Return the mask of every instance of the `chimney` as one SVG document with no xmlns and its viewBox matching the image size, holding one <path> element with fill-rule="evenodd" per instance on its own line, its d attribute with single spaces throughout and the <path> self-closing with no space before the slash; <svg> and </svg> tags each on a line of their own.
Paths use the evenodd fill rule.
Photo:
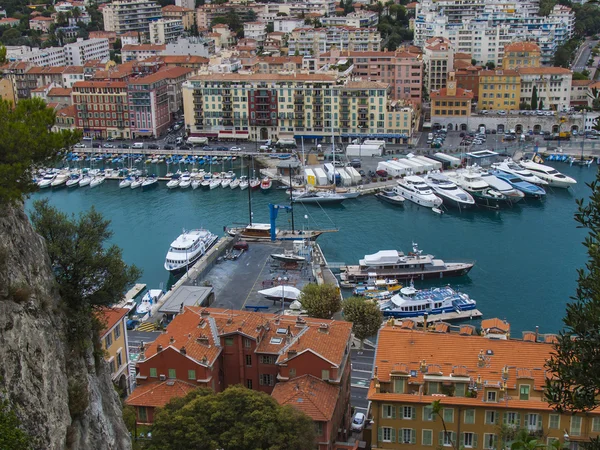
<svg viewBox="0 0 600 450">
<path fill-rule="evenodd" d="M 535 329 L 535 342 L 539 342 L 539 326 L 536 326 Z"/>
<path fill-rule="evenodd" d="M 185 346 L 182 346 L 180 350 L 180 353 L 184 355 L 186 355 L 187 352 L 186 351 Z"/>
<path fill-rule="evenodd" d="M 325 334 L 328 334 L 329 326 L 327 323 L 321 323 L 319 326 L 318 331 Z"/>
<path fill-rule="evenodd" d="M 173 344 L 175 341 L 174 337 L 172 336 L 171 335 L 169 342 L 171 344 Z"/>
<path fill-rule="evenodd" d="M 198 344 L 207 345 L 209 344 L 209 341 L 208 336 L 207 336 L 203 334 L 197 338 L 197 342 Z"/>
<path fill-rule="evenodd" d="M 160 343 L 157 347 L 157 352 L 161 352 L 163 349 L 162 345 Z"/>
<path fill-rule="evenodd" d="M 423 315 L 423 328 L 426 332 L 427 330 L 427 323 L 428 315 L 426 311 Z"/>
<path fill-rule="evenodd" d="M 204 309 L 201 312 L 201 317 L 207 317 L 211 314 L 210 313 L 208 310 Z"/>
<path fill-rule="evenodd" d="M 478 367 L 484 367 L 485 365 L 485 358 L 484 353 L 482 348 L 478 356 Z"/>
</svg>

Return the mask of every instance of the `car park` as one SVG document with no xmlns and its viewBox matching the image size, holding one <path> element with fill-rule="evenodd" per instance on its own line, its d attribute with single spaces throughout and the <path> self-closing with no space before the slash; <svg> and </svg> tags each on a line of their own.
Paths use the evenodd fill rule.
<svg viewBox="0 0 600 450">
<path fill-rule="evenodd" d="M 358 432 L 362 431 L 365 425 L 366 418 L 364 413 L 358 412 L 357 411 L 354 415 L 351 426 L 352 431 L 358 431 Z"/>
</svg>

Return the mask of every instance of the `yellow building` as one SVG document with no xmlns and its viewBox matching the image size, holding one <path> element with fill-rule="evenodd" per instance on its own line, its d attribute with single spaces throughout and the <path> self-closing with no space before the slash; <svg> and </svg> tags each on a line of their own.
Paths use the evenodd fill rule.
<svg viewBox="0 0 600 450">
<path fill-rule="evenodd" d="M 478 110 L 520 110 L 521 78 L 518 72 L 514 70 L 483 70 L 479 72 L 479 89 Z"/>
<path fill-rule="evenodd" d="M 502 61 L 502 69 L 508 69 L 541 67 L 541 50 L 539 46 L 532 42 L 515 42 L 504 46 L 504 55 Z"/>
<path fill-rule="evenodd" d="M 7 78 L 0 78 L 0 97 L 2 100 L 6 100 L 10 102 L 14 105 L 16 105 L 17 99 L 16 93 L 13 84 L 11 80 Z"/>
<path fill-rule="evenodd" d="M 541 336 L 532 332 L 523 333 L 523 340 L 510 339 L 495 331 L 509 325 L 498 319 L 488 319 L 481 324 L 486 333 L 482 336 L 474 335 L 474 327 L 467 325 L 460 326 L 460 332 L 448 332 L 448 324 L 439 323 L 425 331 L 408 326 L 406 320 L 402 328 L 389 321 L 379 332 L 374 374 L 368 394 L 373 422 L 372 449 L 407 449 L 458 448 L 487 450 L 509 448 L 519 430 L 523 430 L 546 445 L 558 439 L 561 445 L 568 443 L 571 450 L 576 450 L 583 443 L 600 434 L 600 411 L 574 415 L 555 413 L 544 399 L 545 363 L 551 354 L 554 335 Z M 439 400 L 447 433 L 440 417 L 433 414 L 431 404 Z"/>
<path fill-rule="evenodd" d="M 430 94 L 431 104 L 431 118 L 433 126 L 437 128 L 441 126 L 446 128 L 450 131 L 460 129 L 467 130 L 467 121 L 471 114 L 471 102 L 474 95 L 472 91 L 456 87 L 456 82 L 453 71 L 448 74 L 447 87 L 432 91 Z"/>
<path fill-rule="evenodd" d="M 129 310 L 124 308 L 106 308 L 101 311 L 99 319 L 101 320 L 104 326 L 100 336 L 102 347 L 105 352 L 105 359 L 109 366 L 112 380 L 125 394 L 129 394 L 131 390 L 129 367 L 130 362 L 126 329 L 126 321 L 128 317 Z"/>
<path fill-rule="evenodd" d="M 162 14 L 164 19 L 181 20 L 185 30 L 189 30 L 194 26 L 195 22 L 195 11 L 191 9 L 187 9 L 181 6 L 171 5 L 167 5 L 162 8 Z"/>
</svg>

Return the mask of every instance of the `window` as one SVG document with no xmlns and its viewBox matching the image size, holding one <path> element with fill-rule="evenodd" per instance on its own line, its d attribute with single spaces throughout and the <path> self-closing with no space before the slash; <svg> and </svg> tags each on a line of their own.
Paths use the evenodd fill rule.
<svg viewBox="0 0 600 450">
<path fill-rule="evenodd" d="M 393 392 L 396 393 L 404 393 L 404 384 L 405 380 L 401 378 L 393 378 Z"/>
<path fill-rule="evenodd" d="M 453 447 L 455 442 L 455 432 L 451 431 L 443 432 L 445 431 L 440 431 L 439 434 L 439 445 L 442 446 L 449 447 Z"/>
<path fill-rule="evenodd" d="M 294 368 L 290 368 L 289 371 L 289 376 L 291 377 L 295 377 L 296 375 L 296 369 Z"/>
<path fill-rule="evenodd" d="M 140 422 L 145 422 L 148 420 L 147 415 L 147 411 L 146 407 L 138 407 L 138 418 Z"/>
<path fill-rule="evenodd" d="M 244 338 L 244 347 L 249 348 L 250 348 L 252 344 L 252 340 L 247 338 Z"/>
<path fill-rule="evenodd" d="M 252 366 L 252 355 L 245 355 L 246 365 L 247 366 Z"/>
<path fill-rule="evenodd" d="M 188 370 L 188 379 L 191 380 L 196 380 L 196 371 L 194 370 Z"/>
<path fill-rule="evenodd" d="M 155 378 L 159 377 L 158 376 L 157 373 L 157 369 L 155 368 L 150 368 L 149 371 L 149 376 Z"/>
<path fill-rule="evenodd" d="M 110 361 L 110 370 L 113 375 L 116 372 L 115 361 L 113 357 Z"/>
<path fill-rule="evenodd" d="M 475 409 L 467 409 L 466 411 L 465 409 L 464 422 L 466 424 L 474 424 L 475 422 Z"/>
<path fill-rule="evenodd" d="M 118 324 L 114 330 L 114 337 L 115 341 L 120 338 L 121 332 L 121 324 Z"/>
<path fill-rule="evenodd" d="M 491 434 L 485 433 L 484 436 L 483 448 L 487 450 L 495 449 L 497 445 L 497 437 L 495 434 Z"/>
<path fill-rule="evenodd" d="M 594 417 L 592 420 L 592 426 L 591 431 L 594 432 L 600 432 L 600 417 Z"/>
<path fill-rule="evenodd" d="M 428 405 L 423 407 L 423 421 L 434 421 L 432 406 Z"/>
<path fill-rule="evenodd" d="M 467 448 L 476 448 L 477 446 L 477 436 L 475 433 L 469 432 L 464 432 L 466 433 L 462 433 L 460 446 L 462 447 L 463 446 Z"/>
<path fill-rule="evenodd" d="M 270 374 L 261 374 L 259 378 L 259 384 L 265 386 L 273 386 L 274 384 L 274 376 Z"/>
<path fill-rule="evenodd" d="M 318 436 L 322 436 L 323 434 L 323 422 L 314 422 L 315 430 L 315 435 Z"/>
<path fill-rule="evenodd" d="M 399 442 L 401 438 L 401 443 L 408 444 L 416 444 L 416 430 L 412 429 L 405 428 L 399 430 Z"/>
<path fill-rule="evenodd" d="M 439 393 L 439 383 L 437 382 L 428 382 L 428 395 L 436 394 Z"/>
<path fill-rule="evenodd" d="M 487 401 L 490 402 L 496 402 L 496 391 L 487 391 Z"/>
<path fill-rule="evenodd" d="M 379 440 L 383 442 L 395 442 L 395 429 L 388 427 L 380 427 L 379 432 Z"/>
<path fill-rule="evenodd" d="M 233 346 L 234 339 L 232 338 L 234 337 L 226 337 L 225 340 L 225 345 L 228 346 Z"/>
<path fill-rule="evenodd" d="M 497 415 L 496 411 L 486 411 L 485 414 L 485 424 L 496 424 L 497 420 Z"/>
<path fill-rule="evenodd" d="M 426 429 L 422 430 L 422 445 L 425 446 L 432 446 L 433 444 L 433 432 L 434 431 Z"/>
<path fill-rule="evenodd" d="M 403 406 L 403 419 L 415 419 L 416 414 L 415 413 L 415 408 L 410 406 Z"/>
<path fill-rule="evenodd" d="M 259 359 L 260 363 L 265 364 L 275 364 L 277 357 L 274 355 L 259 355 Z"/>
<path fill-rule="evenodd" d="M 176 377 L 176 369 L 168 369 L 168 377 L 171 379 L 175 379 Z"/>
<path fill-rule="evenodd" d="M 122 358 L 122 352 L 119 351 L 117 354 L 117 368 L 119 368 L 121 367 L 123 363 Z"/>
<path fill-rule="evenodd" d="M 253 384 L 251 379 L 247 379 L 246 382 L 246 386 L 248 389 L 252 389 L 252 386 Z"/>
<path fill-rule="evenodd" d="M 112 344 L 112 335 L 110 334 L 108 334 L 105 339 L 105 348 L 108 349 Z"/>
<path fill-rule="evenodd" d="M 511 412 L 507 412 L 505 413 L 504 414 L 504 421 L 503 419 L 504 424 L 520 425 L 520 415 L 519 413 Z"/>
<path fill-rule="evenodd" d="M 466 384 L 464 383 L 456 383 L 455 386 L 454 396 L 459 397 L 464 397 L 465 395 Z"/>
<path fill-rule="evenodd" d="M 454 421 L 454 409 L 452 408 L 444 408 L 443 411 L 443 417 L 445 422 L 448 423 L 453 423 Z"/>
<path fill-rule="evenodd" d="M 385 404 L 383 405 L 382 406 L 382 414 L 383 418 L 395 418 L 396 416 L 396 409 L 393 405 Z"/>
<path fill-rule="evenodd" d="M 520 394 L 519 399 L 522 400 L 529 400 L 529 396 L 530 386 L 528 385 L 520 385 Z"/>
<path fill-rule="evenodd" d="M 330 375 L 329 370 L 322 370 L 321 378 L 324 380 L 328 380 L 330 379 Z"/>
<path fill-rule="evenodd" d="M 569 434 L 572 436 L 580 436 L 581 432 L 581 417 L 579 416 L 572 416 L 571 419 L 570 430 Z"/>
</svg>

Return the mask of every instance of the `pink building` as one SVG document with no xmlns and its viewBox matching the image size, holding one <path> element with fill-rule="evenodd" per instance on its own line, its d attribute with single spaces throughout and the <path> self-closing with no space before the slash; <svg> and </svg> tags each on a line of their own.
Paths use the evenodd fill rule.
<svg viewBox="0 0 600 450">
<path fill-rule="evenodd" d="M 343 51 L 333 48 L 328 52 L 319 55 L 318 66 L 320 68 L 327 64 L 334 64 L 346 61 L 350 62 L 354 65 L 353 76 L 359 77 L 364 81 L 373 81 L 386 83 L 390 85 L 391 98 L 395 100 L 403 100 L 418 106 L 422 100 L 422 88 L 423 66 L 422 55 L 405 51 L 366 51 L 362 52 L 354 51 Z"/>
<path fill-rule="evenodd" d="M 165 133 L 171 120 L 169 102 L 167 76 L 160 71 L 153 74 L 139 78 L 132 79 L 127 83 L 130 118 L 131 137 L 150 136 L 156 138 Z"/>
</svg>

